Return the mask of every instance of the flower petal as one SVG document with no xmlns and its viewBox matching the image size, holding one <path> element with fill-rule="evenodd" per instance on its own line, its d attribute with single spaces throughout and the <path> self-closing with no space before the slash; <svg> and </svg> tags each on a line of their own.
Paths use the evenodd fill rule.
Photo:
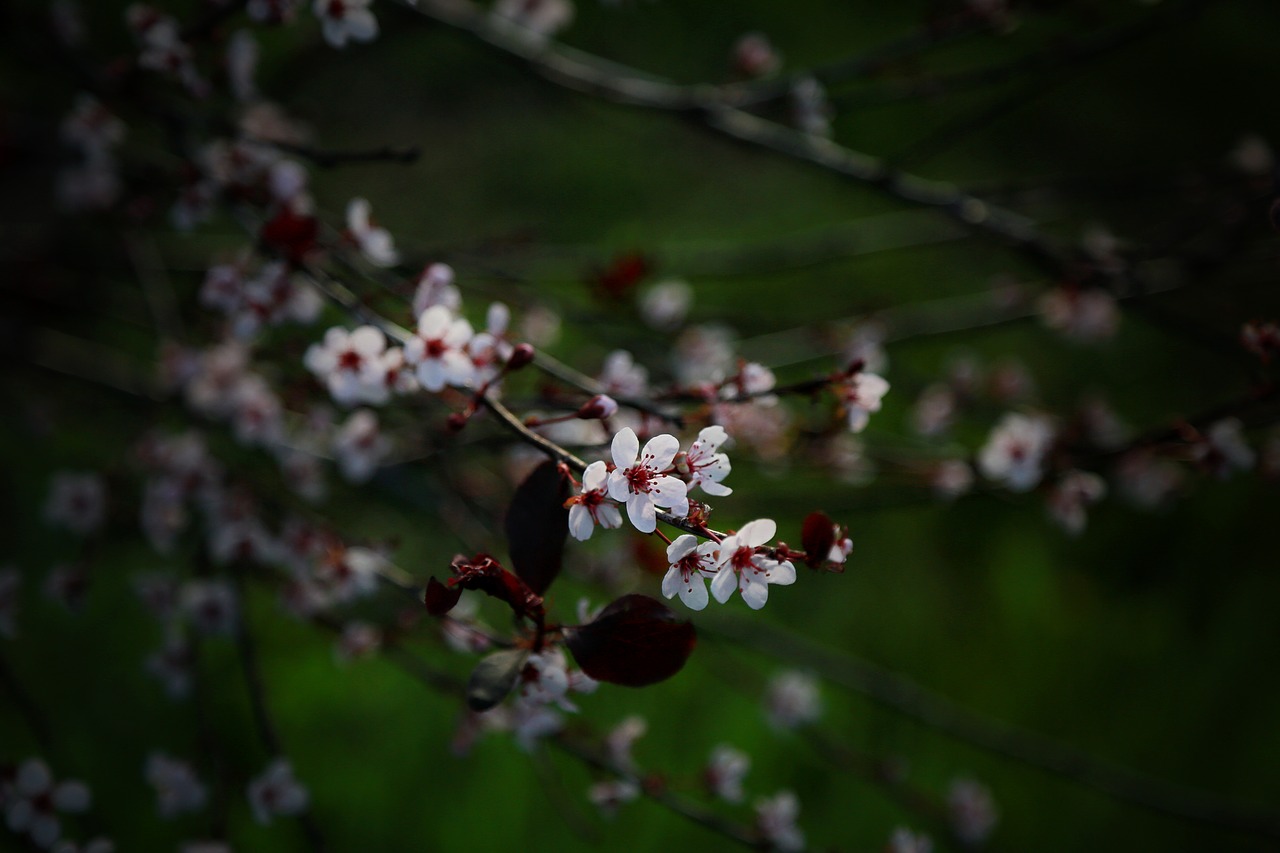
<svg viewBox="0 0 1280 853">
<path fill-rule="evenodd" d="M 614 463 L 617 469 L 623 469 L 628 468 L 635 464 L 639 448 L 639 441 L 633 430 L 629 427 L 625 427 L 614 436 L 611 446 L 611 451 Z M 621 499 L 614 495 L 615 499 Z"/>
<path fill-rule="evenodd" d="M 642 455 L 642 460 L 646 466 L 656 471 L 661 472 L 669 468 L 675 455 L 679 450 L 679 441 L 675 436 L 668 434 L 660 434 L 652 438 L 646 443 Z"/>
<path fill-rule="evenodd" d="M 627 500 L 628 515 L 632 523 L 639 532 L 650 533 L 656 529 L 656 513 L 653 501 L 647 493 L 641 493 L 630 496 Z"/>
<path fill-rule="evenodd" d="M 754 579 L 745 573 L 742 579 L 741 590 L 743 600 L 754 610 L 759 610 L 766 604 L 768 596 L 768 584 L 761 579 Z"/>
<path fill-rule="evenodd" d="M 728 601 L 737 587 L 737 577 L 733 570 L 727 566 L 720 569 L 711 583 L 711 593 L 717 601 L 722 604 Z"/>
<path fill-rule="evenodd" d="M 690 534 L 682 534 L 670 543 L 666 550 L 668 562 L 673 564 L 691 553 L 697 549 L 697 538 Z"/>
<path fill-rule="evenodd" d="M 605 486 L 607 478 L 607 467 L 605 462 L 601 461 L 597 461 L 592 463 L 584 470 L 582 482 L 584 492 L 599 490 Z"/>
<path fill-rule="evenodd" d="M 705 581 L 701 576 L 695 575 L 686 582 L 682 582 L 679 593 L 681 600 L 689 609 L 697 611 L 705 609 L 708 603 L 708 594 Z"/>
<path fill-rule="evenodd" d="M 595 526 L 589 510 L 581 504 L 575 504 L 569 509 L 568 524 L 570 534 L 579 541 L 587 541 L 591 536 Z"/>
<path fill-rule="evenodd" d="M 765 518 L 752 521 L 747 523 L 739 530 L 737 535 L 740 541 L 744 544 L 753 548 L 763 545 L 771 540 L 776 533 L 776 524 L 773 520 Z"/>
</svg>

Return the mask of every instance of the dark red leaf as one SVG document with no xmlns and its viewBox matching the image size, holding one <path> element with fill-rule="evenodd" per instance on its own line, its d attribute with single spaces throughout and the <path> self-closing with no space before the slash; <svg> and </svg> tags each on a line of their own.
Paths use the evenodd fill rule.
<svg viewBox="0 0 1280 853">
<path fill-rule="evenodd" d="M 482 712 L 493 708 L 503 700 L 515 686 L 530 654 L 527 649 L 508 649 L 493 653 L 481 660 L 473 670 L 468 680 L 466 695 L 468 705 L 473 711 Z"/>
<path fill-rule="evenodd" d="M 671 677 L 683 667 L 696 643 L 696 631 L 691 623 L 679 620 L 671 609 L 653 598 L 634 594 L 621 597 L 606 607 L 596 619 L 585 625 L 566 630 L 565 641 L 583 671 L 596 680 L 636 687 L 657 683 Z"/>
<path fill-rule="evenodd" d="M 458 603 L 463 589 L 456 587 L 450 587 L 440 583 L 434 576 L 429 579 L 425 592 L 425 603 L 428 613 L 434 616 L 442 616 L 449 612 Z"/>
<path fill-rule="evenodd" d="M 446 584 L 451 589 L 477 590 L 506 602 L 517 616 L 530 618 L 541 623 L 545 616 L 542 598 L 534 593 L 522 580 L 509 572 L 491 557 L 485 554 L 479 554 L 469 560 L 463 556 L 455 557 L 452 563 L 453 577 L 449 578 Z"/>
<path fill-rule="evenodd" d="M 561 569 L 568 526 L 568 509 L 563 506 L 571 491 L 567 477 L 563 476 L 554 461 L 548 460 L 538 466 L 517 488 L 507 512 L 505 526 L 511 562 L 515 572 L 534 593 L 541 594 L 551 585 Z"/>
<path fill-rule="evenodd" d="M 806 554 L 805 562 L 809 567 L 816 568 L 821 566 L 825 562 L 835 542 L 835 525 L 829 517 L 820 511 L 815 511 L 805 518 L 802 529 L 802 543 Z"/>
</svg>

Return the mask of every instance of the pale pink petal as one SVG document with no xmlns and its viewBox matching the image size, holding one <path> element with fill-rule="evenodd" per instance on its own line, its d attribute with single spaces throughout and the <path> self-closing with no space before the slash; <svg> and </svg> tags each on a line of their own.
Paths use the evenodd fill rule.
<svg viewBox="0 0 1280 853">
<path fill-rule="evenodd" d="M 602 527 L 608 529 L 612 529 L 620 527 L 622 523 L 622 517 L 617 507 L 609 504 L 601 504 L 596 510 L 598 523 Z"/>
<path fill-rule="evenodd" d="M 630 496 L 630 491 L 625 474 L 621 469 L 616 469 L 608 474 L 608 495 L 615 500 L 624 502 L 628 500 Z"/>
</svg>

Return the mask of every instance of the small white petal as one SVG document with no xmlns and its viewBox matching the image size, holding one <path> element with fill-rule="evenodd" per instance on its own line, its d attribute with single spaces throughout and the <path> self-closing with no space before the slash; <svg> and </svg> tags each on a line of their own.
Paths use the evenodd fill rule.
<svg viewBox="0 0 1280 853">
<path fill-rule="evenodd" d="M 595 491 L 604 487 L 607 479 L 607 465 L 602 461 L 596 461 L 587 466 L 583 474 L 583 491 Z"/>
<path fill-rule="evenodd" d="M 660 434 L 652 438 L 646 443 L 642 455 L 645 465 L 656 471 L 663 471 L 670 467 L 671 463 L 679 449 L 679 442 L 674 435 L 667 434 Z"/>
<path fill-rule="evenodd" d="M 682 602 L 691 610 L 699 611 L 705 609 L 708 603 L 708 593 L 706 587 L 706 582 L 702 577 L 695 575 L 686 583 L 682 581 L 679 594 Z"/>
<path fill-rule="evenodd" d="M 736 574 L 729 568 L 725 567 L 720 570 L 711 582 L 711 593 L 718 602 L 722 604 L 728 601 L 738 586 Z"/>
<path fill-rule="evenodd" d="M 666 550 L 668 562 L 673 564 L 684 557 L 696 550 L 698 546 L 698 541 L 696 537 L 690 534 L 682 534 L 670 543 Z"/>
<path fill-rule="evenodd" d="M 744 573 L 741 586 L 742 599 L 753 609 L 757 610 L 761 609 L 767 601 L 768 593 L 768 584 L 762 580 L 754 579 Z"/>
<path fill-rule="evenodd" d="M 568 525 L 570 534 L 579 541 L 587 541 L 591 536 L 595 526 L 589 510 L 581 504 L 575 504 L 569 509 Z"/>
<path fill-rule="evenodd" d="M 746 523 L 738 532 L 737 537 L 746 545 L 754 548 L 765 544 L 771 540 L 776 533 L 776 523 L 770 519 L 759 519 Z"/>
<path fill-rule="evenodd" d="M 672 598 L 683 589 L 683 579 L 681 570 L 674 565 L 672 565 L 664 576 L 661 586 L 662 593 L 667 600 Z"/>
<path fill-rule="evenodd" d="M 639 441 L 633 430 L 629 427 L 625 427 L 614 436 L 611 446 L 611 452 L 616 469 L 626 469 L 635 464 L 639 448 Z M 611 496 L 613 490 L 611 480 Z M 615 495 L 615 499 L 621 499 Z"/>
<path fill-rule="evenodd" d="M 656 513 L 654 503 L 648 494 L 642 493 L 630 496 L 627 500 L 627 509 L 629 518 L 637 530 L 644 533 L 652 533 L 656 528 Z"/>
</svg>

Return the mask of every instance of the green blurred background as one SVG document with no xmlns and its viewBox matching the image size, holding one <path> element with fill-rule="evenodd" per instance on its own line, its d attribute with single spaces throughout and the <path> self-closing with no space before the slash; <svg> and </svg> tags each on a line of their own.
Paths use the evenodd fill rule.
<svg viewBox="0 0 1280 853">
<path fill-rule="evenodd" d="M 566 321 L 555 355 L 591 373 L 613 347 L 627 347 L 663 378 L 674 336 L 640 326 L 630 305 L 601 304 L 583 283 L 583 272 L 621 252 L 642 251 L 695 289 L 694 320 L 732 324 L 743 356 L 775 365 L 783 381 L 832 368 L 833 322 L 915 302 L 986 292 L 997 274 L 1044 285 L 1013 251 L 836 176 L 722 139 L 682 117 L 608 104 L 556 86 L 473 39 L 378 1 L 382 38 L 341 52 L 324 46 L 309 12 L 296 27 L 262 32 L 261 91 L 311 126 L 318 145 L 336 150 L 417 143 L 424 151 L 413 165 L 369 164 L 313 173 L 318 208 L 332 214 L 361 194 L 409 253 L 452 262 L 474 321 L 489 298 L 552 305 Z M 731 601 L 737 626 L 760 621 L 902 674 L 963 706 L 1158 778 L 1263 807 L 1280 802 L 1280 638 L 1276 484 L 1255 476 L 1201 481 L 1168 511 L 1145 513 L 1108 498 L 1075 540 L 1047 521 L 1040 499 L 984 492 L 943 506 L 896 478 L 891 462 L 869 485 L 848 486 L 810 464 L 781 471 L 736 454 L 724 524 L 770 514 L 793 543 L 803 514 L 820 507 L 848 525 L 855 546 L 845 575 L 805 574 L 758 615 Z M 1275 51 L 1280 5 L 1261 1 L 1212 4 L 1197 17 L 1091 61 L 943 98 L 873 105 L 878 80 L 843 86 L 835 139 L 1000 199 L 1068 241 L 1098 222 L 1140 247 L 1158 245 L 1191 221 L 1210 233 L 1225 207 L 1212 181 L 1230 182 L 1227 154 L 1247 132 L 1280 140 Z M 77 555 L 77 545 L 42 529 L 39 515 L 50 471 L 115 466 L 143 427 L 184 422 L 176 411 L 132 401 L 20 362 L 5 370 L 0 439 L 7 535 L 0 556 L 24 570 L 19 634 L 0 653 L 55 735 L 54 772 L 85 779 L 95 791 L 93 821 L 127 850 L 163 850 L 208 832 L 208 814 L 160 822 L 141 771 L 149 750 L 218 758 L 241 780 L 265 765 L 230 642 L 202 643 L 200 703 L 172 704 L 143 672 L 142 660 L 161 640 L 130 589 L 133 573 L 169 565 L 127 537 L 110 536 L 92 553 L 93 581 L 81 611 L 71 614 L 38 593 L 48 567 Z M 449 751 L 460 701 L 425 689 L 385 660 L 335 667 L 329 638 L 281 616 L 271 594 L 254 589 L 249 614 L 262 652 L 268 699 L 331 850 L 721 849 L 727 841 L 643 800 L 602 821 L 584 799 L 592 775 L 565 754 L 523 754 L 504 736 L 485 737 L 466 758 Z M 1211 341 L 1233 339 L 1242 320 L 1277 316 L 1275 237 L 1261 236 L 1213 276 L 1127 311 L 1118 337 L 1084 349 L 1029 321 L 889 343 L 891 393 L 865 436 L 869 455 L 923 451 L 908 429 L 910 401 L 961 352 L 990 364 L 1016 358 L 1035 377 L 1037 403 L 1064 412 L 1088 394 L 1102 394 L 1139 431 L 1247 394 L 1253 375 Z M 718 635 L 711 611 L 697 654 L 676 679 L 641 691 L 607 686 L 579 700 L 581 725 L 601 731 L 633 713 L 650 721 L 635 758 L 697 799 L 700 768 L 717 742 L 751 753 L 750 795 L 795 789 L 813 849 L 878 850 L 899 824 L 941 834 L 798 734 L 772 732 L 760 711 L 761 685 L 789 663 Z M 941 797 L 952 778 L 971 775 L 990 787 L 1001 813 L 990 850 L 1267 850 L 1277 843 L 1156 814 L 971 745 L 827 682 L 822 728 L 857 752 L 902 758 L 911 784 Z M 860 54 L 914 30 L 935 4 L 581 2 L 567 43 L 684 82 L 726 80 L 729 48 L 744 31 L 766 32 L 792 70 Z M 384 473 L 369 491 L 337 489 L 327 508 L 355 536 L 396 540 L 396 561 L 423 580 L 466 546 L 436 515 L 429 477 L 412 463 Z M 1005 62 L 1151 14 L 1141 4 L 1057 2 L 1023 7 L 1009 33 L 976 37 L 885 72 L 906 77 Z M 104 262 L 93 291 L 76 291 L 110 233 L 66 226 L 82 248 L 75 275 L 53 275 L 42 323 L 150 359 L 155 337 L 126 318 L 140 310 L 136 284 Z M 48 169 L 16 158 L 4 170 L 6 255 L 49 244 Z M 158 220 L 137 226 L 158 244 L 182 296 L 194 295 L 211 254 L 242 242 L 228 220 L 179 236 Z M 15 124 L 53 122 L 75 88 L 14 52 L 4 59 L 4 103 Z M 234 849 L 304 849 L 296 823 L 253 824 L 240 786 L 225 789 Z M 569 573 L 551 592 L 552 607 L 568 620 L 579 596 L 605 597 L 573 568 L 629 540 L 620 533 L 569 546 Z M 39 750 L 12 701 L 0 702 L 0 759 L 20 759 Z M 496 527 L 506 495 L 499 458 L 481 444 L 458 458 L 494 483 L 486 508 Z M 411 643 L 415 652 L 462 676 L 472 661 L 446 652 L 425 625 Z M 85 10 L 106 43 L 124 49 L 117 8 L 105 2 Z M 976 450 L 998 412 L 967 417 L 950 446 Z M 275 483 L 274 465 L 214 435 L 215 445 Z M 885 232 L 904 248 L 864 252 L 856 239 Z M 132 127 L 130 145 L 159 147 L 160 133 Z M 773 264 L 771 247 L 816 246 Z M 634 588 L 656 595 L 658 577 L 640 577 Z M 17 317 L 45 297 L 24 292 Z M 746 805 L 722 811 L 750 821 Z M 936 154 L 918 143 L 948 139 Z"/>
</svg>

